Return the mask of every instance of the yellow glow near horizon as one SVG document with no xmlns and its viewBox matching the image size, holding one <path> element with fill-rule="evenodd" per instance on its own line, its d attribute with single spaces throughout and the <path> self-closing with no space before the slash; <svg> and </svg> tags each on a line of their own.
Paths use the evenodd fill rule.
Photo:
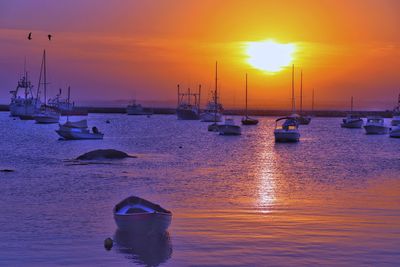
<svg viewBox="0 0 400 267">
<path fill-rule="evenodd" d="M 273 73 L 277 72 L 283 69 L 283 67 L 287 66 L 291 64 L 293 60 L 293 55 L 296 49 L 296 45 L 288 43 L 289 44 L 283 44 L 270 40 L 267 41 L 247 42 L 246 53 L 248 56 L 247 62 L 255 68 L 268 72 Z"/>
</svg>

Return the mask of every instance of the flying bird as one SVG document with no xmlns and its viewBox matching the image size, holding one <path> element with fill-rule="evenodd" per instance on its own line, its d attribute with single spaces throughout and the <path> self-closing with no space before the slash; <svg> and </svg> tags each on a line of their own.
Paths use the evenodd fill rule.
<svg viewBox="0 0 400 267">
<path fill-rule="evenodd" d="M 48 34 L 48 38 L 50 42 L 51 41 L 52 35 L 50 34 Z"/>
<path fill-rule="evenodd" d="M 32 32 L 31 31 L 28 35 L 27 39 L 30 40 L 32 39 L 31 34 L 32 36 Z"/>
</svg>

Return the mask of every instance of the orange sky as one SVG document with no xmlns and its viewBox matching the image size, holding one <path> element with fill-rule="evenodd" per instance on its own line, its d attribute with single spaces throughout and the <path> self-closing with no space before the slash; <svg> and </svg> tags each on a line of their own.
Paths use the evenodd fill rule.
<svg viewBox="0 0 400 267">
<path fill-rule="evenodd" d="M 347 108 L 351 94 L 355 97 L 355 107 L 361 109 L 392 109 L 400 91 L 400 0 L 360 0 L 336 1 L 332 0 L 224 1 L 145 0 L 141 1 L 73 0 L 54 1 L 50 0 L 0 0 L 0 103 L 9 103 L 9 90 L 14 89 L 22 70 L 25 55 L 33 82 L 37 84 L 42 50 L 46 48 L 48 57 L 48 74 L 52 95 L 60 87 L 71 85 L 74 100 L 80 104 L 103 103 L 118 105 L 124 103 L 115 101 L 135 98 L 146 104 L 173 107 L 176 103 L 176 83 L 193 88 L 200 82 L 203 86 L 203 101 L 207 100 L 208 91 L 213 88 L 215 60 L 219 61 L 219 79 L 223 104 L 227 107 L 243 107 L 245 72 L 249 73 L 250 107 L 271 109 L 290 108 L 290 67 L 273 75 L 254 69 L 246 63 L 246 56 L 242 48 L 243 42 L 273 39 L 283 43 L 296 43 L 299 48 L 295 55 L 294 65 L 304 71 L 304 106 L 309 108 L 311 101 L 311 89 L 315 87 L 316 109 Z M 47 33 L 52 33 L 55 37 L 50 43 L 46 38 Z M 28 32 L 33 32 L 33 38 L 30 42 L 26 38 Z M 296 87 L 299 88 L 299 70 L 296 74 Z"/>
</svg>

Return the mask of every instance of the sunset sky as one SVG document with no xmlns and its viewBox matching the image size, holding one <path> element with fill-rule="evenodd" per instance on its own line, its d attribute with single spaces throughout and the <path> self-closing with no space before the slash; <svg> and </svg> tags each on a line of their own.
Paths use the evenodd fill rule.
<svg viewBox="0 0 400 267">
<path fill-rule="evenodd" d="M 218 61 L 221 99 L 225 107 L 243 107 L 245 73 L 249 75 L 249 106 L 255 108 L 278 109 L 289 109 L 291 93 L 291 63 L 296 65 L 296 93 L 299 89 L 300 68 L 303 70 L 304 106 L 309 109 L 311 102 L 311 90 L 315 89 L 315 109 L 347 109 L 350 103 L 350 97 L 354 95 L 355 109 L 393 109 L 400 91 L 400 0 L 303 0 L 249 1 L 222 0 L 218 1 L 152 0 L 135 1 L 121 0 L 0 0 L 0 104 L 9 104 L 9 91 L 14 89 L 23 69 L 25 56 L 28 69 L 36 90 L 43 48 L 47 51 L 48 75 L 50 95 L 54 95 L 59 88 L 71 86 L 73 99 L 79 104 L 93 104 L 121 105 L 135 98 L 147 105 L 172 107 L 176 105 L 176 86 L 179 82 L 183 88 L 195 88 L 201 82 L 203 103 L 207 101 L 209 91 L 214 88 L 214 61 Z M 280 71 L 272 73 L 257 69 L 248 63 L 246 43 L 273 39 L 277 43 L 295 45 L 292 62 Z M 49 33 L 53 35 L 53 41 L 46 40 Z M 32 32 L 32 41 L 27 39 L 28 32 Z"/>
</svg>

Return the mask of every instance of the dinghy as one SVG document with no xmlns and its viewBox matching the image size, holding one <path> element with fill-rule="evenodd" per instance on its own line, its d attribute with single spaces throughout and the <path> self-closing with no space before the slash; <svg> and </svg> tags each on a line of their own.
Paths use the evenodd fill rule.
<svg viewBox="0 0 400 267">
<path fill-rule="evenodd" d="M 164 234 L 171 223 L 172 217 L 172 213 L 158 205 L 144 199 L 135 196 L 131 196 L 118 203 L 113 209 L 114 219 L 119 229 L 125 231 L 137 234 Z"/>
</svg>

